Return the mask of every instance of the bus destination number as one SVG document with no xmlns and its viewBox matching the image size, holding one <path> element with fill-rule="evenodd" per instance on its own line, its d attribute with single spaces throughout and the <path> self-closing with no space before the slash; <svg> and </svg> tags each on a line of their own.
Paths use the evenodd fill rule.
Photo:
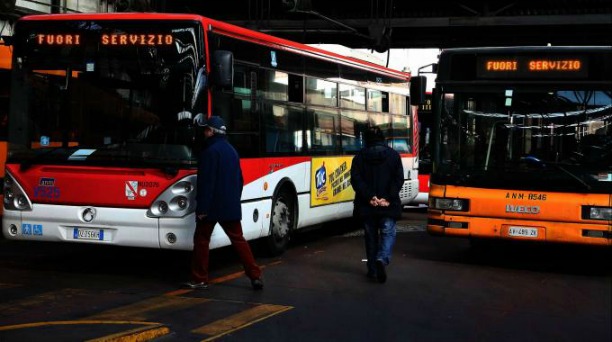
<svg viewBox="0 0 612 342">
<path fill-rule="evenodd" d="M 508 231 L 508 235 L 511 236 L 521 237 L 536 238 L 538 237 L 538 229 L 536 228 L 523 227 L 511 226 Z"/>
<path fill-rule="evenodd" d="M 523 193 L 507 192 L 505 196 L 506 199 L 518 199 L 520 200 L 525 199 L 535 201 L 546 201 L 547 199 L 547 194 L 543 193 Z"/>
</svg>

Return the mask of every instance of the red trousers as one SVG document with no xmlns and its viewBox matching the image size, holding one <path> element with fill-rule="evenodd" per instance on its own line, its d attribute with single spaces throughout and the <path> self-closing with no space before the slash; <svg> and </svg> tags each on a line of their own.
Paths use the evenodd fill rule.
<svg viewBox="0 0 612 342">
<path fill-rule="evenodd" d="M 193 282 L 208 282 L 209 252 L 209 246 L 211 235 L 217 222 L 198 220 L 196 224 L 196 228 L 194 236 L 194 243 L 191 270 Z M 243 265 L 246 275 L 251 279 L 255 279 L 260 278 L 262 273 L 260 268 L 256 263 L 248 242 L 244 239 L 240 221 L 225 221 L 219 223 L 229 238 Z"/>
</svg>

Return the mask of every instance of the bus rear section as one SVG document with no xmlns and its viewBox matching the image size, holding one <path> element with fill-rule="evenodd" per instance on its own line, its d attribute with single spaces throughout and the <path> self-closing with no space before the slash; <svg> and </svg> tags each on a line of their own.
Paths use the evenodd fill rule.
<svg viewBox="0 0 612 342">
<path fill-rule="evenodd" d="M 428 231 L 433 234 L 467 237 L 569 243 L 592 245 L 611 245 L 612 237 L 612 92 L 612 47 L 525 47 L 519 48 L 446 49 L 441 56 L 435 95 L 433 168 L 428 211 Z"/>
</svg>

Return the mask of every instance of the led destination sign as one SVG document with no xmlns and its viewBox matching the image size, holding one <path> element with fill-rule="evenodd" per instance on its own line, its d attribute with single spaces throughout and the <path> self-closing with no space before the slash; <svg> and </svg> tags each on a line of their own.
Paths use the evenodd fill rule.
<svg viewBox="0 0 612 342">
<path fill-rule="evenodd" d="M 172 45 L 174 41 L 172 34 L 103 34 L 99 36 L 99 44 L 107 46 L 163 46 Z M 36 45 L 53 46 L 76 46 L 81 45 L 84 39 L 80 34 L 36 34 Z"/>
<path fill-rule="evenodd" d="M 524 56 L 513 56 L 509 57 L 501 56 L 479 56 L 477 62 L 477 76 L 480 78 L 579 78 L 588 76 L 588 64 L 586 58 L 571 56 L 542 57 Z"/>
</svg>

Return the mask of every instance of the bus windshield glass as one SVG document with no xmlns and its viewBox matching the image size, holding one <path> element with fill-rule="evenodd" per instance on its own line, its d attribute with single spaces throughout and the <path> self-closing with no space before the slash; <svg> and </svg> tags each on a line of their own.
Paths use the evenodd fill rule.
<svg viewBox="0 0 612 342">
<path fill-rule="evenodd" d="M 608 193 L 612 188 L 612 92 L 608 89 L 560 89 L 536 87 L 517 87 L 513 89 L 493 89 L 441 93 L 439 168 L 437 175 L 452 184 L 492 188 L 507 187 L 518 189 L 539 189 L 543 187 L 559 190 Z"/>
<path fill-rule="evenodd" d="M 15 162 L 30 164 L 128 165 L 157 164 L 167 166 L 176 166 L 195 163 L 192 148 L 194 136 L 191 119 L 205 108 L 194 90 L 197 82 L 201 82 L 203 62 L 202 32 L 199 23 L 188 21 L 71 20 L 73 21 L 21 21 L 15 30 L 17 44 L 14 48 L 13 90 L 16 95 L 11 104 L 11 122 L 14 128 L 8 136 L 11 147 L 10 159 Z"/>
</svg>

